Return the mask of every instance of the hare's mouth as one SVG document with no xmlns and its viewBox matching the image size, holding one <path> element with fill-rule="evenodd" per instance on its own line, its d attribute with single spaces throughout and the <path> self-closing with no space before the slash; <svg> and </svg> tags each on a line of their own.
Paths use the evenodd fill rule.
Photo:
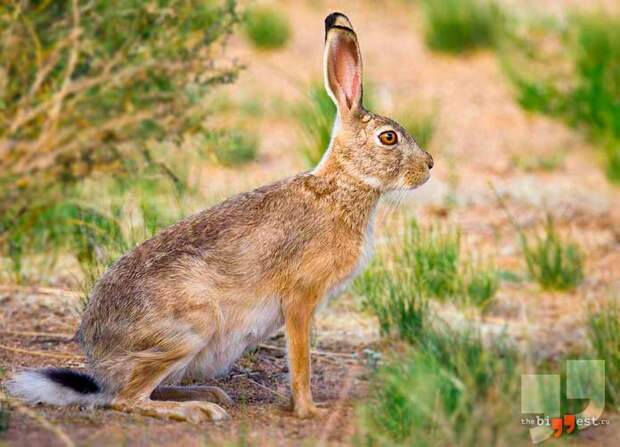
<svg viewBox="0 0 620 447">
<path fill-rule="evenodd" d="M 412 190 L 417 188 L 425 183 L 429 180 L 431 176 L 430 170 L 427 166 L 425 169 L 417 169 L 410 171 L 406 177 L 405 182 L 407 188 Z"/>
</svg>

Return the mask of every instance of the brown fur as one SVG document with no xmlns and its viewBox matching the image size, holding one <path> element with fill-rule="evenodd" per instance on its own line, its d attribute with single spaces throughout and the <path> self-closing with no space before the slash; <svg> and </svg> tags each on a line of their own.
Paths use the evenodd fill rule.
<svg viewBox="0 0 620 447">
<path fill-rule="evenodd" d="M 77 335 L 94 377 L 102 384 L 114 407 L 177 418 L 190 411 L 188 418 L 194 420 L 221 414 L 211 408 L 185 402 L 177 411 L 170 403 L 150 401 L 150 397 L 179 394 L 162 392 L 159 384 L 187 379 L 203 380 L 223 373 L 248 345 L 256 344 L 284 324 L 288 344 L 293 409 L 298 416 L 307 417 L 319 412 L 311 397 L 309 339 L 311 321 L 317 307 L 328 297 L 338 292 L 362 266 L 372 235 L 374 210 L 383 192 L 413 188 L 427 181 L 432 160 L 397 123 L 362 109 L 361 58 L 356 37 L 346 16 L 332 13 L 326 20 L 326 87 L 338 106 L 338 122 L 327 154 L 316 169 L 237 196 L 175 224 L 120 258 L 95 285 Z M 388 128 L 398 133 L 399 143 L 389 148 L 379 143 L 376 133 Z"/>
</svg>

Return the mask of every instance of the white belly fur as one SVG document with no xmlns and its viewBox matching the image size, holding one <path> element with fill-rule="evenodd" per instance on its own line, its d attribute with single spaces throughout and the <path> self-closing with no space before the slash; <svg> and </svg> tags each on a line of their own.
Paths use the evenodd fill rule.
<svg viewBox="0 0 620 447">
<path fill-rule="evenodd" d="M 219 334 L 212 338 L 188 366 L 184 373 L 183 377 L 188 380 L 203 380 L 220 376 L 228 372 L 233 363 L 242 355 L 246 348 L 255 346 L 276 332 L 284 323 L 281 307 L 281 300 L 275 297 L 256 300 L 256 305 L 242 315 L 224 312 L 224 326 Z"/>
</svg>

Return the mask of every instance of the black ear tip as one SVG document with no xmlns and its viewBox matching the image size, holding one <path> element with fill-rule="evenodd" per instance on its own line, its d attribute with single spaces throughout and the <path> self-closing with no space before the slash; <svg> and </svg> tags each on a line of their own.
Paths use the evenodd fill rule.
<svg viewBox="0 0 620 447">
<path fill-rule="evenodd" d="M 332 28 L 336 26 L 346 28 L 348 28 L 352 30 L 352 26 L 350 21 L 347 16 L 339 12 L 334 12 L 330 14 L 325 18 L 325 32 L 329 31 Z"/>
</svg>

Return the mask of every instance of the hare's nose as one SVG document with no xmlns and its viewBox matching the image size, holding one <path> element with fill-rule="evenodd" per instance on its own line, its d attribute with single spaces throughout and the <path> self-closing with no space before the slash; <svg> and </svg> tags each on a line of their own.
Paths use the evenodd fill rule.
<svg viewBox="0 0 620 447">
<path fill-rule="evenodd" d="M 427 158 L 426 162 L 429 169 L 432 169 L 434 165 L 434 161 L 431 155 L 427 153 Z"/>
</svg>

